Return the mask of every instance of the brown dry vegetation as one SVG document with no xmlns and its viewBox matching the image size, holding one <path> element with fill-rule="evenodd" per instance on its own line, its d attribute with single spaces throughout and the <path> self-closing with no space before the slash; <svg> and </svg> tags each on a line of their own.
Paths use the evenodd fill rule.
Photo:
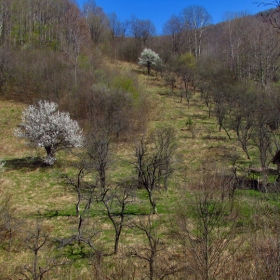
<svg viewBox="0 0 280 280">
<path fill-rule="evenodd" d="M 227 248 L 220 245 L 227 239 L 218 239 L 218 232 L 224 230 L 219 223 L 215 225 L 215 234 L 208 237 L 218 249 L 218 257 L 213 255 L 213 268 L 205 268 L 204 264 L 195 262 L 194 248 L 203 255 L 203 243 L 199 243 L 199 236 L 190 238 L 186 233 L 191 233 L 195 226 L 187 214 L 189 205 L 202 202 L 202 197 L 192 198 L 197 179 L 202 180 L 202 186 L 197 188 L 205 195 L 211 191 L 211 202 L 214 194 L 220 204 L 222 182 L 209 180 L 216 173 L 227 172 L 232 159 L 239 150 L 235 139 L 229 140 L 224 132 L 219 132 L 213 119 L 207 118 L 207 109 L 200 103 L 198 93 L 191 101 L 191 105 L 188 110 L 186 101 L 180 102 L 177 94 L 159 94 L 165 87 L 164 81 L 159 77 L 140 74 L 139 82 L 147 91 L 151 106 L 147 131 L 152 131 L 163 124 L 171 126 L 175 129 L 178 147 L 175 158 L 175 171 L 168 191 L 157 194 L 158 198 L 159 214 L 153 217 L 147 216 L 131 217 L 121 237 L 121 243 L 118 256 L 104 257 L 97 254 L 85 259 L 79 257 L 74 261 L 70 258 L 76 253 L 63 252 L 63 248 L 53 250 L 54 254 L 63 256 L 58 260 L 61 264 L 48 273 L 44 279 L 119 279 L 143 279 L 144 275 L 150 275 L 148 268 L 152 250 L 143 229 L 148 230 L 153 241 L 157 245 L 155 252 L 153 279 L 161 279 L 165 275 L 165 279 L 183 279 L 188 275 L 189 279 L 221 279 L 229 278 L 236 279 L 258 279 L 257 268 L 268 265 L 261 254 L 265 254 L 258 245 L 259 241 L 252 245 L 251 230 L 263 230 L 261 223 L 256 229 L 255 223 L 264 219 L 270 222 L 270 217 L 262 217 L 267 213 L 274 213 L 273 206 L 255 198 L 241 196 L 235 199 L 237 208 L 222 223 L 234 223 Z M 45 232 L 49 234 L 51 242 L 40 253 L 49 257 L 55 240 L 72 235 L 78 223 L 74 211 L 75 194 L 63 185 L 59 178 L 62 173 L 72 172 L 71 163 L 76 158 L 64 152 L 58 153 L 58 164 L 52 168 L 43 167 L 33 160 L 43 154 L 40 149 L 30 149 L 13 135 L 13 130 L 20 121 L 21 113 L 25 106 L 21 103 L 1 99 L 0 103 L 1 133 L 1 143 L 0 158 L 6 163 L 1 171 L 1 197 L 10 197 L 9 205 L 2 213 L 10 215 L 11 226 L 3 221 L 2 227 L 4 232 L 3 243 L 0 253 L 1 278 L 14 279 L 25 265 L 32 262 L 32 252 L 25 247 L 26 231 L 36 229 L 36 220 L 39 219 Z M 113 239 L 112 226 L 102 213 L 104 210 L 98 205 L 93 207 L 93 214 L 86 225 L 87 230 L 92 230 L 92 221 L 97 232 L 94 239 L 99 251 L 105 253 L 111 251 Z M 120 159 L 132 160 L 134 150 L 134 142 L 114 142 L 113 150 L 115 165 L 120 164 Z M 265 245 L 270 258 L 276 258 L 278 253 L 270 237 Z M 127 171 L 119 166 L 115 166 L 110 176 L 116 178 L 125 176 Z M 141 198 L 135 198 L 134 202 L 136 209 L 147 209 L 147 203 Z M 117 62 L 126 71 L 140 71 L 137 65 Z M 185 124 L 189 117 L 194 121 L 196 132 L 194 136 Z M 255 217 L 257 209 L 261 209 L 259 217 Z M 184 201 L 177 200 L 187 194 Z M 249 205 L 246 209 L 242 209 L 244 203 Z M 184 234 L 182 225 L 188 229 Z M 190 216 L 197 215 L 189 212 Z M 46 264 L 43 257 L 42 263 Z M 203 192 L 204 187 L 207 191 Z"/>
</svg>

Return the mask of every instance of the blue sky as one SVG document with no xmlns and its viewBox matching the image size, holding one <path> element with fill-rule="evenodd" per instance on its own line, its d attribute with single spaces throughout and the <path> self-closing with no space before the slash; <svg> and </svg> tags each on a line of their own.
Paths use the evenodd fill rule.
<svg viewBox="0 0 280 280">
<path fill-rule="evenodd" d="M 141 20 L 150 19 L 156 27 L 158 34 L 161 34 L 163 25 L 173 14 L 177 15 L 185 8 L 192 5 L 204 6 L 211 15 L 213 19 L 213 23 L 215 24 L 223 20 L 226 12 L 243 12 L 245 11 L 250 14 L 254 14 L 267 9 L 269 7 L 259 6 L 253 3 L 257 0 L 95 0 L 97 5 L 103 8 L 104 12 L 107 14 L 115 12 L 119 19 L 122 21 L 129 20 L 133 14 L 134 15 Z M 86 0 L 76 0 L 81 7 Z"/>
</svg>

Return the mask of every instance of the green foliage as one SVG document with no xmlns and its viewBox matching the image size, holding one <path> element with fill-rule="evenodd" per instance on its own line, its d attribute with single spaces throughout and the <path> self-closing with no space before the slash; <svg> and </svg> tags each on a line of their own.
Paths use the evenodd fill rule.
<svg viewBox="0 0 280 280">
<path fill-rule="evenodd" d="M 133 98 L 137 100 L 139 97 L 138 91 L 134 85 L 134 83 L 132 79 L 124 76 L 118 76 L 116 77 L 115 77 L 112 83 L 113 88 L 132 94 Z"/>
<path fill-rule="evenodd" d="M 79 65 L 82 69 L 89 70 L 91 66 L 90 63 L 88 56 L 84 54 L 80 54 L 82 55 L 79 55 L 78 60 Z"/>
<path fill-rule="evenodd" d="M 37 22 L 33 23 L 33 25 L 32 29 L 27 29 L 19 22 L 18 24 L 17 22 L 13 24 L 11 31 L 11 37 L 13 38 L 13 42 L 17 45 L 24 45 L 26 44 L 32 46 L 38 46 L 43 45 L 49 47 L 51 48 L 49 49 L 57 50 L 59 46 L 59 42 L 55 36 L 52 37 L 45 34 L 54 34 L 53 30 L 55 26 L 51 24 L 44 24 Z"/>
<path fill-rule="evenodd" d="M 92 253 L 83 243 L 77 244 L 78 243 L 74 243 L 66 246 L 64 252 L 65 257 L 69 258 L 72 261 L 77 261 L 86 258 L 88 258 Z"/>
<path fill-rule="evenodd" d="M 96 80 L 98 84 L 101 83 L 102 83 L 106 84 L 107 80 L 107 76 L 106 72 L 102 69 L 98 69 L 94 71 L 94 75 L 93 76 L 95 80 Z"/>
<path fill-rule="evenodd" d="M 181 64 L 183 66 L 187 66 L 189 68 L 194 69 L 196 66 L 196 60 L 193 54 L 189 52 L 186 53 L 181 55 L 180 55 L 178 59 L 179 64 Z"/>
<path fill-rule="evenodd" d="M 28 34 L 22 30 L 22 27 L 19 22 L 18 24 L 14 24 L 11 33 L 11 35 L 14 40 L 15 43 L 16 41 L 16 44 L 21 45 L 27 42 L 28 36 Z"/>
<path fill-rule="evenodd" d="M 194 123 L 191 117 L 189 116 L 187 121 L 186 122 L 186 126 L 189 127 L 193 125 Z"/>
</svg>

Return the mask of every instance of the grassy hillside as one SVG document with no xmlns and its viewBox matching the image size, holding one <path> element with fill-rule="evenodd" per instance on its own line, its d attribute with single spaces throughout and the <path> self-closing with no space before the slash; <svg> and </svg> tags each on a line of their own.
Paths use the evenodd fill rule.
<svg viewBox="0 0 280 280">
<path fill-rule="evenodd" d="M 81 246 L 76 244 L 66 247 L 61 246 L 62 239 L 71 236 L 77 229 L 78 218 L 75 214 L 76 193 L 62 182 L 61 175 L 66 174 L 75 175 L 76 170 L 71 166 L 78 160 L 72 153 L 60 152 L 57 157 L 58 161 L 54 167 L 44 167 L 39 158 L 45 154 L 41 148 L 34 149 L 28 148 L 23 141 L 16 138 L 13 133 L 14 129 L 21 120 L 21 114 L 26 105 L 18 102 L 0 100 L 0 116 L 1 124 L 0 143 L 0 158 L 2 162 L 0 182 L 1 203 L 0 208 L 1 222 L 0 279 L 16 279 L 29 263 L 31 268 L 34 263 L 34 252 L 27 247 L 33 239 L 28 239 L 29 234 L 39 228 L 49 236 L 47 245 L 40 249 L 38 262 L 45 267 L 51 267 L 52 258 L 58 259 L 57 265 L 44 275 L 44 279 L 112 279 L 142 279 L 143 275 L 152 275 L 148 267 L 149 261 L 143 257 L 152 248 L 147 245 L 149 240 L 158 245 L 154 279 L 160 279 L 159 275 L 165 271 L 166 279 L 183 279 L 182 264 L 187 257 L 192 268 L 198 268 L 190 249 L 184 256 L 182 237 L 175 234 L 184 234 L 173 223 L 181 219 L 194 228 L 196 224 L 196 207 L 202 196 L 197 195 L 197 187 L 203 193 L 205 200 L 209 199 L 208 194 L 212 190 L 210 205 L 218 205 L 223 216 L 216 215 L 220 220 L 215 220 L 215 233 L 211 240 L 220 248 L 219 258 L 225 262 L 233 258 L 240 269 L 236 273 L 234 266 L 225 268 L 215 260 L 213 266 L 218 266 L 223 271 L 216 279 L 222 279 L 234 275 L 238 279 L 256 279 L 257 269 L 250 268 L 248 278 L 243 275 L 252 264 L 260 260 L 254 257 L 254 249 L 261 252 L 261 247 L 252 248 L 252 239 L 257 247 L 259 238 L 267 239 L 267 250 L 272 254 L 276 254 L 274 243 L 278 230 L 279 210 L 280 204 L 277 194 L 265 194 L 249 190 L 237 190 L 233 199 L 227 197 L 221 200 L 221 189 L 226 183 L 219 180 L 218 174 L 229 174 L 234 161 L 240 170 L 256 162 L 247 162 L 235 138 L 229 139 L 224 131 L 219 132 L 215 119 L 208 117 L 208 110 L 200 100 L 200 94 L 196 93 L 190 101 L 190 108 L 184 99 L 180 103 L 179 90 L 172 93 L 161 77 L 145 75 L 136 65 L 117 62 L 118 66 L 138 74 L 139 81 L 148 94 L 151 104 L 147 134 L 156 128 L 166 125 L 175 128 L 177 148 L 174 158 L 174 172 L 170 180 L 169 190 L 157 192 L 158 215 L 149 215 L 150 208 L 146 192 L 142 189 L 136 190 L 132 199 L 126 210 L 126 221 L 121 239 L 119 256 L 110 255 L 114 244 L 114 229 L 101 202 L 94 202 L 87 221 L 86 231 L 91 231 L 97 249 L 95 251 L 85 245 Z M 129 163 L 133 160 L 135 142 L 115 142 L 111 151 L 113 159 L 109 175 L 111 182 L 115 182 L 125 177 L 134 170 Z M 228 232 L 229 247 L 223 247 L 218 231 Z M 198 240 L 190 245 L 199 244 Z M 149 239 L 148 231 L 153 238 Z M 193 271 L 190 277 L 196 275 Z M 207 279 L 202 276 L 198 279 Z M 251 231 L 256 233 L 253 237 Z M 100 257 L 96 252 L 101 252 Z"/>
</svg>

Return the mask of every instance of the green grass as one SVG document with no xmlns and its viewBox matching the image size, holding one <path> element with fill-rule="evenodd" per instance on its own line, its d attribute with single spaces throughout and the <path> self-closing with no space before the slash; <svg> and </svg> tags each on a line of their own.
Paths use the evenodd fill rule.
<svg viewBox="0 0 280 280">
<path fill-rule="evenodd" d="M 215 118 L 208 118 L 208 112 L 206 107 L 200 103 L 200 97 L 198 93 L 192 97 L 189 109 L 185 99 L 180 103 L 180 98 L 177 91 L 174 95 L 169 94 L 169 88 L 165 88 L 164 83 L 160 78 L 139 74 L 140 83 L 148 85 L 147 91 L 152 103 L 152 111 L 149 117 L 148 132 L 164 125 L 170 126 L 175 129 L 177 141 L 177 150 L 174 156 L 175 171 L 170 180 L 169 190 L 155 191 L 154 195 L 157 203 L 158 216 L 153 217 L 154 226 L 159 228 L 159 236 L 164 235 L 167 231 L 168 222 L 173 221 L 177 212 L 183 209 L 182 200 L 193 201 L 194 197 L 191 187 L 193 181 L 200 180 L 205 170 L 211 169 L 212 165 L 230 167 L 230 158 L 236 154 L 241 155 L 236 164 L 241 170 L 258 163 L 258 153 L 256 149 L 250 150 L 252 160 L 247 160 L 235 138 L 229 140 L 224 130 L 219 133 Z M 21 120 L 21 113 L 25 105 L 19 103 L 0 100 L 1 107 L 0 118 L 3 125 L 0 128 L 2 147 L 0 151 L 0 158 L 5 164 L 0 174 L 1 185 L 0 192 L 11 195 L 14 215 L 28 225 L 34 224 L 37 219 L 41 220 L 47 227 L 52 238 L 57 239 L 71 236 L 77 229 L 77 219 L 75 210 L 76 194 L 62 182 L 61 175 L 66 173 L 70 176 L 74 176 L 76 172 L 72 165 L 77 159 L 72 155 L 62 152 L 57 154 L 58 161 L 54 167 L 47 167 L 42 164 L 43 149 L 29 149 L 24 142 L 15 138 L 12 131 Z M 256 213 L 259 218 L 259 223 L 270 219 L 270 215 L 279 218 L 280 200 L 277 194 L 265 194 L 251 190 L 236 190 L 235 205 L 238 211 L 238 224 L 239 228 L 253 229 L 256 223 Z M 115 143 L 112 149 L 112 160 L 108 165 L 108 181 L 112 185 L 130 178 L 135 168 L 130 163 L 134 161 L 135 143 Z M 112 251 L 114 230 L 106 214 L 105 209 L 102 203 L 93 202 L 88 218 L 88 229 L 94 226 L 101 233 L 94 237 L 96 244 L 110 252 Z M 139 188 L 135 193 L 135 200 L 126 206 L 125 215 L 126 221 L 133 221 L 146 220 L 151 211 L 147 191 Z M 63 255 L 73 262 L 73 269 L 80 271 L 82 275 L 88 275 L 88 262 L 86 258 L 92 253 L 88 248 L 83 248 L 73 245 L 66 248 Z M 142 234 L 127 226 L 121 238 L 122 247 L 128 248 L 134 245 L 142 244 L 146 241 Z M 10 254 L 9 265 L 14 266 L 26 257 L 24 249 L 19 255 Z M 190 119 L 195 125 L 197 135 L 193 138 L 185 123 Z M 5 261 L 6 255 L 2 251 L 0 258 L 2 265 Z M 191 212 L 188 218 L 194 218 L 194 212 Z M 22 231 L 33 228 L 29 226 Z"/>
</svg>

